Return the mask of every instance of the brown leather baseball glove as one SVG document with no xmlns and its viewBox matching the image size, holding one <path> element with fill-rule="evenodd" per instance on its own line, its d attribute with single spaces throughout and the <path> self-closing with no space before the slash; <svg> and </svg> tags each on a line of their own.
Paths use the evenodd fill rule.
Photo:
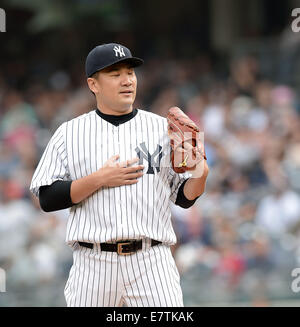
<svg viewBox="0 0 300 327">
<path fill-rule="evenodd" d="M 173 107 L 169 109 L 167 117 L 168 125 L 168 134 L 170 138 L 171 152 L 171 159 L 173 170 L 177 173 L 182 173 L 189 170 L 194 170 L 197 164 L 204 159 L 206 160 L 206 157 L 203 144 L 200 138 L 200 131 L 196 124 L 178 107 Z"/>
</svg>

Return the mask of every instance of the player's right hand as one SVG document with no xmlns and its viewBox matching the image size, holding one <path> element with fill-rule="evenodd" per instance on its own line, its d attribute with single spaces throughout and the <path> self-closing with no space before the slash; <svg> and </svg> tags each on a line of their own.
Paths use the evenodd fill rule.
<svg viewBox="0 0 300 327">
<path fill-rule="evenodd" d="M 138 165 L 130 166 L 139 161 L 139 158 L 134 158 L 120 163 L 116 162 L 119 158 L 119 155 L 115 155 L 108 159 L 103 166 L 103 167 L 98 170 L 98 178 L 101 178 L 101 185 L 108 187 L 115 187 L 123 185 L 129 185 L 137 183 L 139 178 L 143 176 L 143 172 L 144 166 L 142 165 Z"/>
</svg>

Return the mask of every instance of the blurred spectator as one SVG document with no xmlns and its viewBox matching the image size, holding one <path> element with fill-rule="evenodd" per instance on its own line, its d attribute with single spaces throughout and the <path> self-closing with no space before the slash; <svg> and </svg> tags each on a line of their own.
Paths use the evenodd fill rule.
<svg viewBox="0 0 300 327">
<path fill-rule="evenodd" d="M 267 195 L 259 202 L 256 215 L 256 223 L 261 227 L 269 234 L 275 237 L 277 237 L 283 234 L 292 230 L 295 225 L 300 222 L 300 196 L 295 192 L 289 189 L 285 189 L 281 187 L 274 186 L 271 194 Z"/>
</svg>

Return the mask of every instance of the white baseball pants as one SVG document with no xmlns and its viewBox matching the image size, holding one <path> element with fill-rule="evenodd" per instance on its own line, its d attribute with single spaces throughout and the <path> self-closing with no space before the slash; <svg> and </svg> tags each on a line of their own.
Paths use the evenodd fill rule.
<svg viewBox="0 0 300 327">
<path fill-rule="evenodd" d="M 183 306 L 183 298 L 180 283 L 180 277 L 172 255 L 169 246 L 161 244 L 151 247 L 150 240 L 143 240 L 143 249 L 133 254 L 125 256 L 119 255 L 115 252 L 100 251 L 100 245 L 94 245 L 93 250 L 79 245 L 73 250 L 73 262 L 64 292 L 68 307 L 117 307 L 121 306 L 136 307 L 164 307 Z"/>
</svg>

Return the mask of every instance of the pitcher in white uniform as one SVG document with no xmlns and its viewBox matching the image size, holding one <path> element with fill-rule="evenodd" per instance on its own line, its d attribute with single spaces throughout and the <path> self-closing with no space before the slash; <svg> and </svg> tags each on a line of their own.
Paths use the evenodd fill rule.
<svg viewBox="0 0 300 327">
<path fill-rule="evenodd" d="M 88 87 L 96 96 L 97 108 L 89 112 L 64 123 L 58 128 L 50 140 L 34 173 L 30 188 L 33 193 L 39 197 L 41 208 L 46 211 L 70 208 L 65 242 L 73 249 L 73 264 L 64 290 L 67 306 L 183 306 L 183 298 L 180 282 L 180 277 L 169 247 L 177 242 L 172 225 L 169 201 L 184 208 L 189 208 L 204 191 L 208 170 L 206 162 L 203 176 L 193 179 L 189 173 L 175 174 L 170 163 L 170 143 L 167 131 L 167 121 L 164 117 L 133 107 L 137 88 L 137 81 L 134 68 L 142 64 L 143 60 L 132 56 L 130 50 L 123 45 L 112 43 L 95 47 L 87 56 L 85 65 Z"/>
</svg>

